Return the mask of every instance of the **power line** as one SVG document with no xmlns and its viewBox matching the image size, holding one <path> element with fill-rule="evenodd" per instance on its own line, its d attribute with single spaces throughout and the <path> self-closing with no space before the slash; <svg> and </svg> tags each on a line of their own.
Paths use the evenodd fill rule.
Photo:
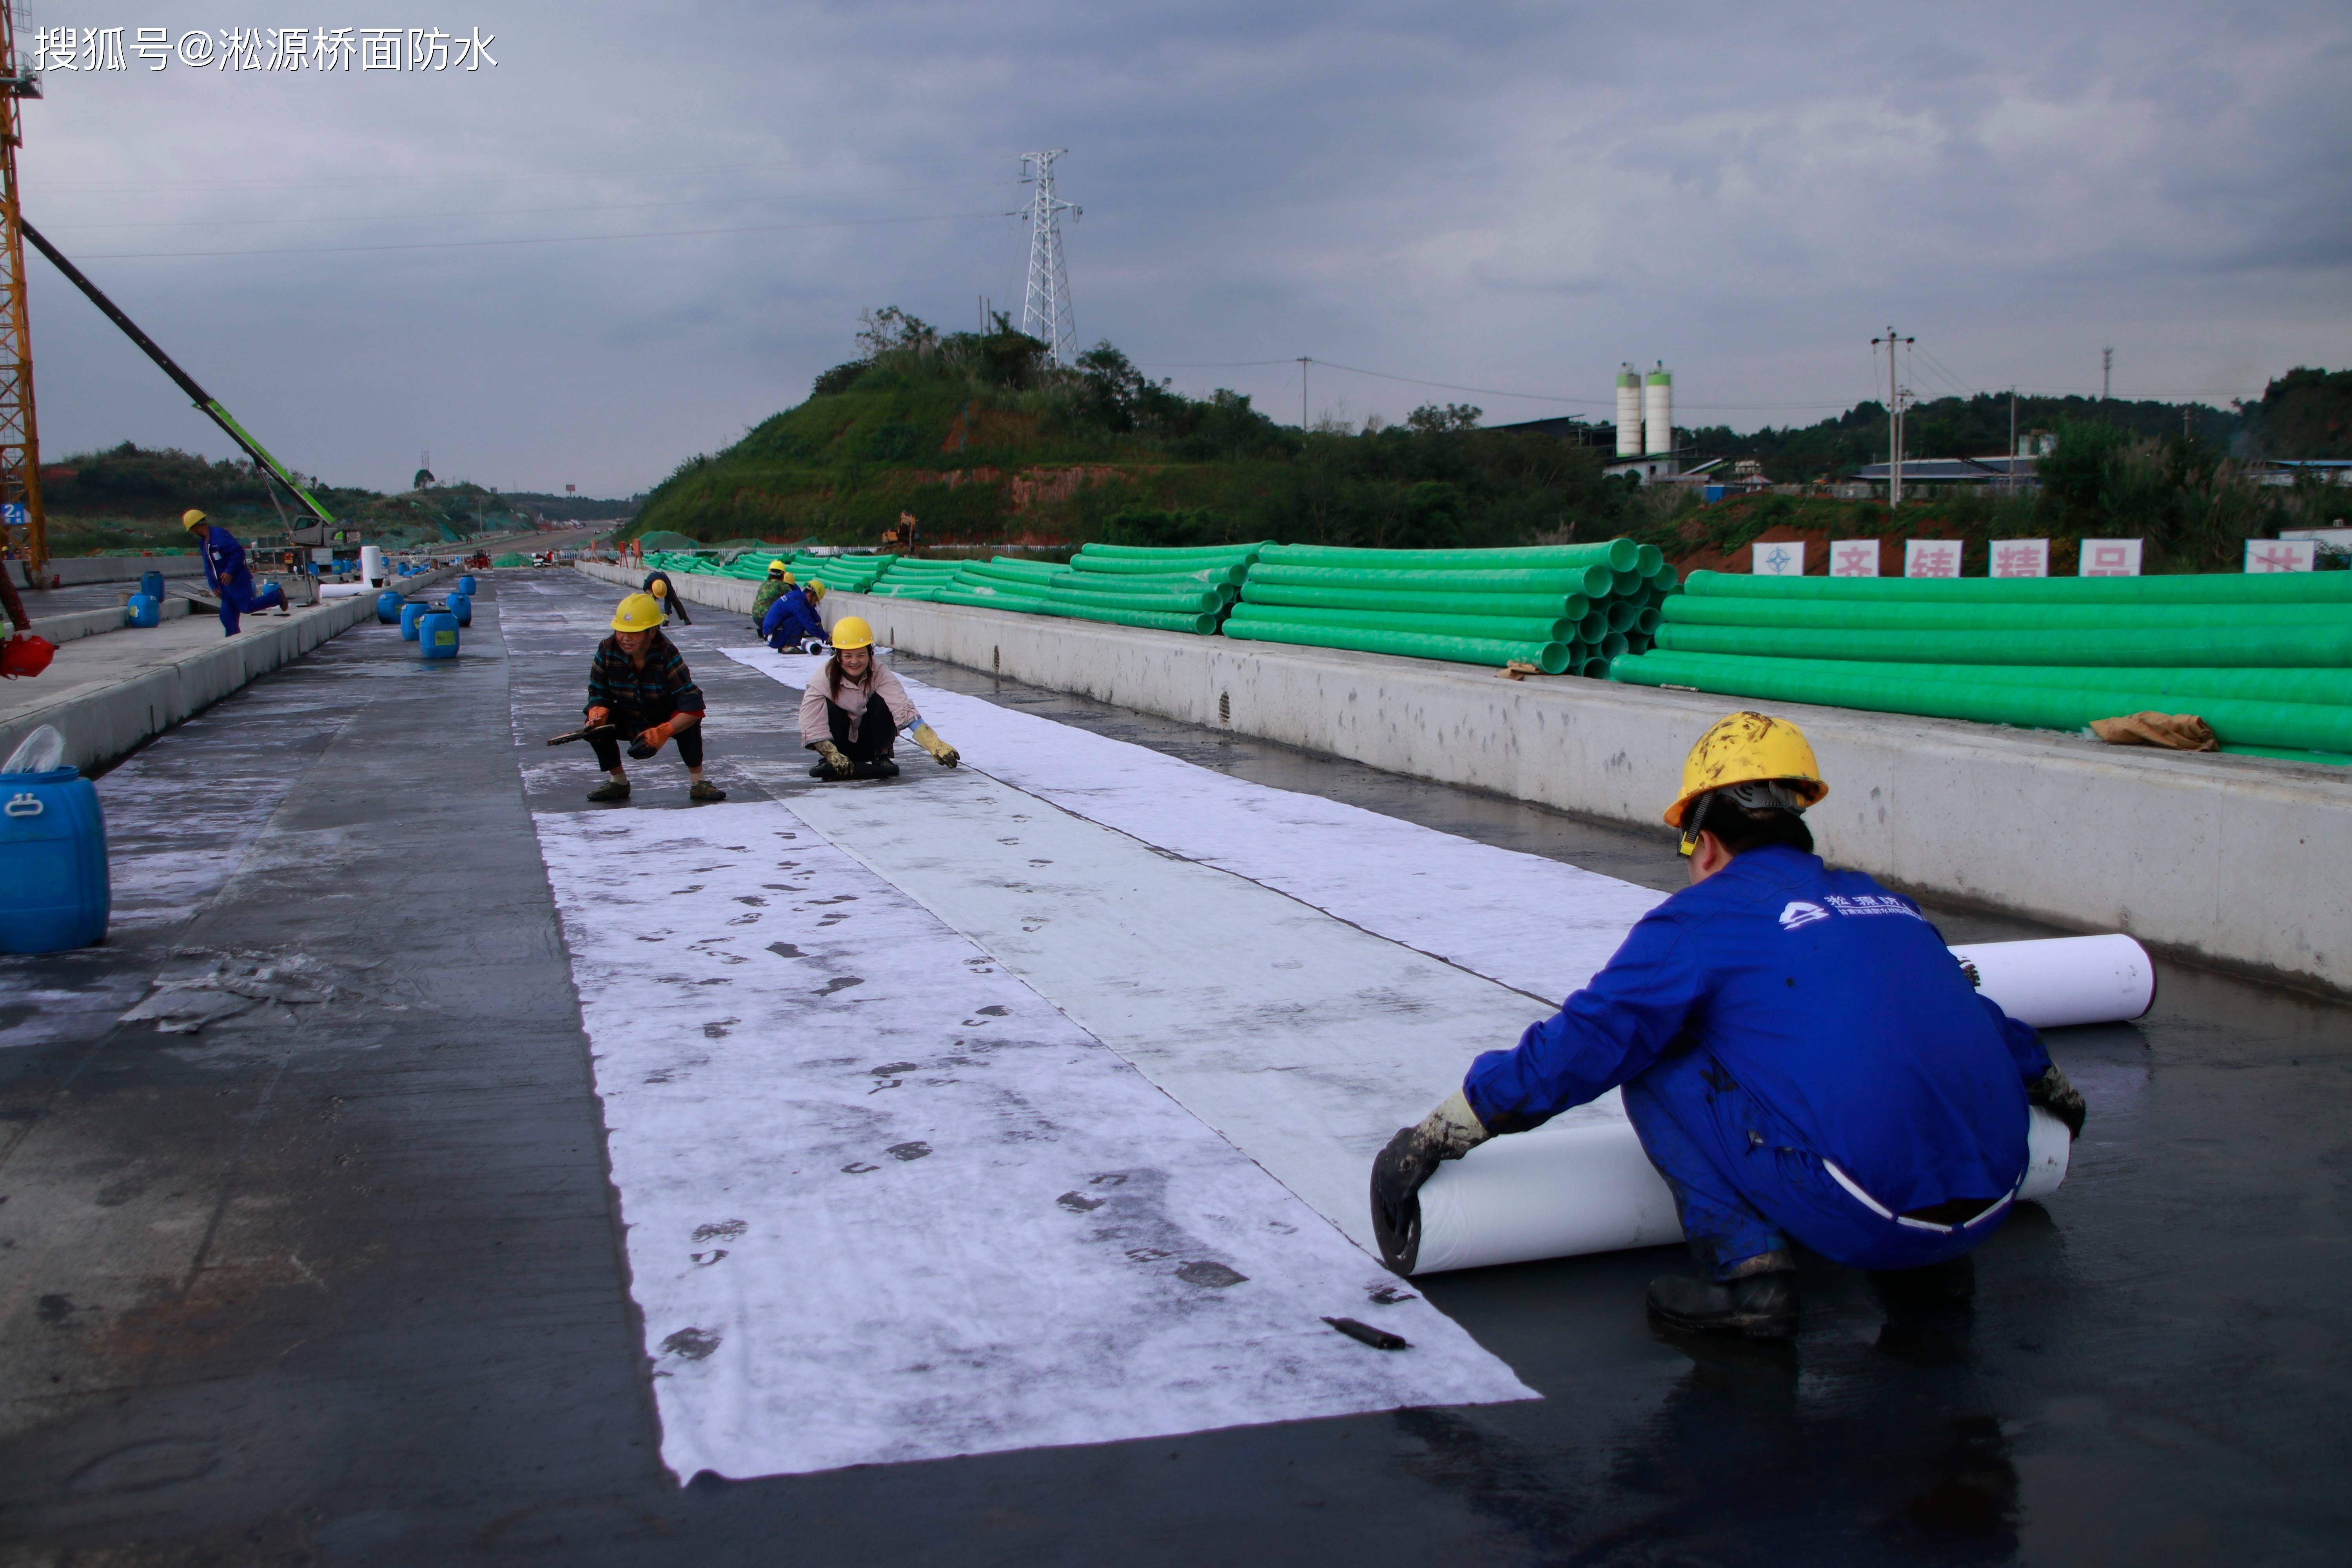
<svg viewBox="0 0 2352 1568">
<path fill-rule="evenodd" d="M 62 233 L 100 230 L 231 226 L 289 226 L 307 224 L 370 223 L 414 223 L 459 218 L 530 216 L 559 213 L 649 210 L 714 205 L 751 205 L 772 201 L 824 199 L 843 193 L 819 193 L 810 195 L 789 194 L 772 195 L 727 195 L 664 202 L 596 204 L 418 214 L 331 214 L 287 218 L 185 218 L 154 222 L 89 222 L 58 225 Z M 897 195 L 1003 186 L 1015 182 L 992 181 L 875 192 L 861 192 L 856 195 Z"/>
<path fill-rule="evenodd" d="M 1024 182 L 1034 184 L 1031 201 L 1023 210 L 1007 216 L 1026 216 L 1032 228 L 1022 331 L 1047 345 L 1051 363 L 1067 365 L 1076 335 L 1060 224 L 1064 212 L 1076 219 L 1083 209 L 1057 196 L 1054 184 L 1054 162 L 1066 148 L 1024 153 Z"/>
<path fill-rule="evenodd" d="M 560 236 L 459 241 L 410 242 L 320 247 L 268 247 L 256 249 L 133 253 L 92 253 L 81 259 L 196 258 L 286 255 L 379 252 L 587 243 L 640 239 L 772 233 L 847 227 L 1001 218 L 997 213 L 965 213 L 887 218 L 822 221 L 789 224 L 663 231 L 648 231 L 614 235 Z"/>
</svg>

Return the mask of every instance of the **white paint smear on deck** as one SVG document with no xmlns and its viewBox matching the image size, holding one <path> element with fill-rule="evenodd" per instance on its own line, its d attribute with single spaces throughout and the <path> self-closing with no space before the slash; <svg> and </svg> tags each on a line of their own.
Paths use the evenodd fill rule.
<svg viewBox="0 0 2352 1568">
<path fill-rule="evenodd" d="M 536 818 L 590 1037 L 670 1468 L 744 1478 L 1408 1407 L 1533 1397 L 1507 1367 L 1420 1299 L 1376 1306 L 1367 1297 L 1394 1281 L 1275 1181 L 961 936 L 816 835 L 786 806 L 760 803 L 672 813 L 548 814 Z M 1412 1340 L 1409 1352 L 1377 1352 L 1327 1328 L 1323 1316 L 1355 1316 Z"/>
</svg>

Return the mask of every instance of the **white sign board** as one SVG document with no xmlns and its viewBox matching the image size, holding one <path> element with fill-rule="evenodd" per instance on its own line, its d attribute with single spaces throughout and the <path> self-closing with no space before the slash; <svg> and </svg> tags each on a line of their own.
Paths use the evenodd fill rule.
<svg viewBox="0 0 2352 1568">
<path fill-rule="evenodd" d="M 2085 539 L 2081 540 L 2078 570 L 2079 576 L 2137 576 L 2141 574 L 2142 541 L 2138 539 Z"/>
<path fill-rule="evenodd" d="M 1956 541 L 1910 540 L 1906 542 L 1905 576 L 1910 578 L 1953 578 L 1960 575 L 1962 544 Z"/>
<path fill-rule="evenodd" d="M 2047 539 L 1992 540 L 1989 550 L 1990 576 L 1998 578 L 2046 577 L 2049 574 L 2049 542 Z"/>
<path fill-rule="evenodd" d="M 1751 544 L 1752 574 L 1783 576 L 1803 576 L 1807 543 L 1805 541 L 1765 542 Z"/>
<path fill-rule="evenodd" d="M 2310 540 L 2317 544 L 2322 553 L 2352 553 L 2352 528 L 2326 528 L 2306 530 L 2282 530 L 2279 535 L 2280 540 Z"/>
<path fill-rule="evenodd" d="M 2315 569 L 2317 543 L 2309 540 L 2247 540 L 2245 543 L 2244 571 L 2249 574 L 2284 572 L 2309 572 Z"/>
<path fill-rule="evenodd" d="M 1830 545 L 1829 575 L 1840 577 L 1877 577 L 1880 574 L 1880 541 L 1876 539 L 1832 541 Z"/>
</svg>

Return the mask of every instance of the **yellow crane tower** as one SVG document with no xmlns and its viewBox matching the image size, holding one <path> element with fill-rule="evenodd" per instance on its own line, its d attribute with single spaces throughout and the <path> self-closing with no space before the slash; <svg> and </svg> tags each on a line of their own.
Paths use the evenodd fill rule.
<svg viewBox="0 0 2352 1568">
<path fill-rule="evenodd" d="M 21 101 L 41 96 L 39 76 L 23 67 L 15 38 L 16 11 L 10 0 L 0 0 L 0 254 L 5 275 L 0 277 L 0 516 L 25 528 L 28 578 L 47 562 L 46 519 L 42 502 L 16 153 L 21 139 Z"/>
</svg>

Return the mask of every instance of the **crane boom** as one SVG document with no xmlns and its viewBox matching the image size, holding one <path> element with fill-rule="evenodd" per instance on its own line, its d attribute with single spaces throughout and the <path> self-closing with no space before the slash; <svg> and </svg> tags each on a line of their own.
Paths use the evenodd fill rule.
<svg viewBox="0 0 2352 1568">
<path fill-rule="evenodd" d="M 338 520 L 316 499 L 216 401 L 54 246 L 20 215 L 18 227 L 24 237 L 188 395 L 199 410 L 211 418 L 265 472 L 277 479 L 312 511 L 323 525 L 334 525 Z"/>
</svg>

